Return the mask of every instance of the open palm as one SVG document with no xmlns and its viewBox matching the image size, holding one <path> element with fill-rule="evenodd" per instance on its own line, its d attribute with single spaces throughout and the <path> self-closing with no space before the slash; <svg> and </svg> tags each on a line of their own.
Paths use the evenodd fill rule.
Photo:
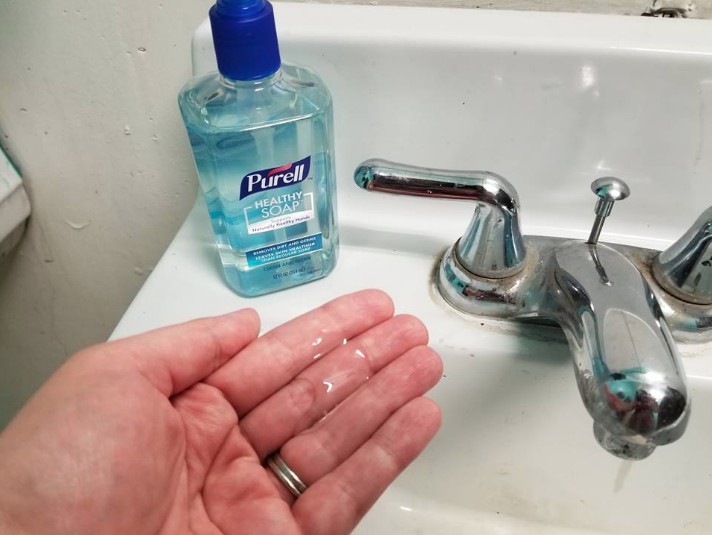
<svg viewBox="0 0 712 535">
<path fill-rule="evenodd" d="M 419 454 L 440 426 L 439 409 L 422 395 L 441 378 L 441 359 L 427 346 L 427 332 L 418 319 L 408 315 L 393 316 L 393 304 L 383 292 L 371 290 L 340 297 L 259 337 L 259 319 L 252 309 L 200 320 L 89 348 L 71 358 L 40 390 L 0 436 L 0 525 L 12 533 L 187 533 L 330 534 L 348 533 L 401 470 Z M 309 487 L 296 500 L 263 463 L 276 450 Z"/>
</svg>

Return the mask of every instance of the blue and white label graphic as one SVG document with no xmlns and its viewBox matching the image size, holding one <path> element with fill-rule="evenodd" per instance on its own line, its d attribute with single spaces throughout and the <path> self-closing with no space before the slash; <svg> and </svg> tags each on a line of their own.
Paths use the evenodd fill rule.
<svg viewBox="0 0 712 535">
<path fill-rule="evenodd" d="M 276 230 L 311 220 L 315 218 L 313 194 L 300 191 L 285 194 L 263 199 L 255 202 L 250 206 L 244 209 L 247 230 L 248 234 L 254 234 Z"/>
<path fill-rule="evenodd" d="M 322 249 L 322 233 L 312 235 L 303 237 L 273 245 L 253 250 L 247 252 L 247 262 L 250 267 L 255 267 L 272 263 L 292 257 L 317 251 Z"/>
<path fill-rule="evenodd" d="M 301 160 L 277 167 L 256 171 L 246 175 L 241 179 L 240 194 L 241 200 L 248 196 L 253 194 L 297 184 L 303 181 L 309 176 L 311 156 L 307 156 Z"/>
</svg>

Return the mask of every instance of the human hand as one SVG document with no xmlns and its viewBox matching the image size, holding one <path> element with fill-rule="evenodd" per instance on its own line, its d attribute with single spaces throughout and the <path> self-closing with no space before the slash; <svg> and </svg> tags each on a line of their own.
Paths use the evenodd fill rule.
<svg viewBox="0 0 712 535">
<path fill-rule="evenodd" d="M 433 402 L 420 396 L 440 380 L 442 369 L 440 358 L 428 347 L 425 326 L 411 315 L 393 316 L 393 304 L 383 292 L 368 290 L 338 298 L 259 337 L 259 317 L 249 309 L 218 317 L 203 319 L 88 348 L 75 355 L 51 377 L 0 435 L 0 533 L 142 534 L 173 533 L 348 534 L 394 478 L 421 452 L 440 426 L 440 411 Z M 276 450 L 309 487 L 296 500 L 263 463 Z"/>
</svg>

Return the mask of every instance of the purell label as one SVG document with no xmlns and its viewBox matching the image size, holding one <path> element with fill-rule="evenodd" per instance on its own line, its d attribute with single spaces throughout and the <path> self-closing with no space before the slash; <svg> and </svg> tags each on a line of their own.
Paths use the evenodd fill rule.
<svg viewBox="0 0 712 535">
<path fill-rule="evenodd" d="M 313 220 L 315 216 L 313 194 L 297 191 L 257 201 L 244 209 L 244 212 L 248 234 L 256 234 L 264 232 L 273 231 Z"/>
<path fill-rule="evenodd" d="M 278 167 L 253 172 L 246 175 L 242 178 L 240 189 L 240 201 L 250 195 L 261 192 L 291 185 L 301 182 L 307 178 L 310 170 L 310 156 L 301 160 Z"/>
</svg>

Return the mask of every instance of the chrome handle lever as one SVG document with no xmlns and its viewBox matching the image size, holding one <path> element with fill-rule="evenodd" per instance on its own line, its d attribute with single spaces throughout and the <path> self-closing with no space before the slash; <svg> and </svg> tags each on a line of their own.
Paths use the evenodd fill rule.
<svg viewBox="0 0 712 535">
<path fill-rule="evenodd" d="M 665 251 L 659 254 L 653 262 L 653 273 L 656 280 L 661 287 L 677 298 L 696 305 L 712 305 L 712 205 L 702 213 L 685 234 Z"/>
<path fill-rule="evenodd" d="M 456 245 L 457 257 L 462 266 L 476 276 L 488 278 L 506 278 L 522 270 L 526 253 L 519 223 L 519 200 L 515 188 L 504 178 L 494 173 L 482 171 L 456 171 L 432 169 L 401 164 L 379 159 L 370 159 L 359 165 L 354 173 L 354 180 L 362 189 L 404 195 L 474 201 L 477 205 L 469 226 Z"/>
</svg>

